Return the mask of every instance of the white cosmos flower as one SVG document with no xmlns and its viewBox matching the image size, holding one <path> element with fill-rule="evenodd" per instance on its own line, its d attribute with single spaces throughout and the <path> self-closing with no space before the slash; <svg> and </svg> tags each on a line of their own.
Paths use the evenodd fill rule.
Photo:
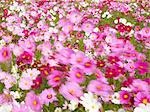
<svg viewBox="0 0 150 112">
<path fill-rule="evenodd" d="M 69 110 L 74 111 L 78 106 L 78 102 L 76 101 L 71 100 L 70 103 L 69 105 L 68 103 Z"/>
<path fill-rule="evenodd" d="M 112 110 L 106 110 L 108 111 L 104 111 L 107 112 L 115 112 Z"/>
<path fill-rule="evenodd" d="M 112 101 L 111 99 L 112 103 L 116 104 L 120 104 L 120 97 L 119 93 L 115 92 L 112 96 Z"/>
<path fill-rule="evenodd" d="M 127 112 L 122 108 L 121 108 L 117 111 L 120 112 Z"/>
<path fill-rule="evenodd" d="M 133 112 L 150 112 L 150 103 L 146 104 L 145 106 L 145 104 L 141 104 L 137 107 L 135 108 Z"/>
<path fill-rule="evenodd" d="M 40 73 L 40 71 L 35 68 L 31 69 L 28 69 L 22 73 L 22 77 L 28 77 L 32 79 L 33 81 Z"/>
<path fill-rule="evenodd" d="M 12 106 L 7 104 L 4 104 L 0 106 L 0 112 L 11 112 L 12 108 Z"/>
<path fill-rule="evenodd" d="M 56 112 L 62 112 L 62 109 L 59 107 L 58 107 L 53 111 Z"/>
<path fill-rule="evenodd" d="M 86 93 L 79 99 L 82 99 L 78 102 L 84 106 L 86 111 L 91 112 L 99 112 L 99 110 L 100 110 L 102 106 L 100 102 L 98 102 L 98 100 L 97 96 L 90 92 L 87 93 Z"/>
<path fill-rule="evenodd" d="M 19 99 L 21 97 L 21 93 L 20 93 L 17 91 L 13 92 L 15 91 L 11 91 L 10 93 L 13 97 L 15 99 Z"/>
</svg>

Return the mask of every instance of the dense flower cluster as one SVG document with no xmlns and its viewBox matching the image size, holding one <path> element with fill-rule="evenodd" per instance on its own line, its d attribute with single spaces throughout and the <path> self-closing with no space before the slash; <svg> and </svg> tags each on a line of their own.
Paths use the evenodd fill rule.
<svg viewBox="0 0 150 112">
<path fill-rule="evenodd" d="M 52 1 L 46 0 L 1 0 L 0 5 L 1 9 L 0 10 L 0 112 L 117 112 L 150 112 L 150 28 L 150 8 L 149 0 L 82 0 L 73 0 L 75 1 L 65 0 Z"/>
</svg>

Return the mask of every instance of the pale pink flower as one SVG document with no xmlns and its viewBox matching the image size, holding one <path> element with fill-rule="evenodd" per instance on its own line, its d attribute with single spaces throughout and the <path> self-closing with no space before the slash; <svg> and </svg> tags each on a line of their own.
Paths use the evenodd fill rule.
<svg viewBox="0 0 150 112">
<path fill-rule="evenodd" d="M 81 69 L 77 68 L 72 68 L 69 73 L 69 77 L 70 81 L 80 83 L 84 82 L 85 78 L 85 75 Z"/>
<path fill-rule="evenodd" d="M 23 90 L 30 90 L 32 85 L 33 85 L 33 82 L 31 78 L 27 77 L 22 77 L 19 81 L 19 87 Z"/>
<path fill-rule="evenodd" d="M 102 82 L 98 80 L 92 80 L 89 84 L 87 88 L 87 90 L 96 94 L 99 95 L 103 96 L 110 95 L 113 93 L 112 87 L 109 85 Z"/>
<path fill-rule="evenodd" d="M 92 33 L 94 29 L 95 25 L 91 22 L 89 21 L 85 21 L 82 25 L 81 27 L 83 31 L 87 32 L 88 33 Z"/>
<path fill-rule="evenodd" d="M 47 89 L 43 90 L 41 94 L 40 95 L 41 103 L 44 104 L 48 105 L 49 103 L 53 103 L 52 102 L 57 100 L 55 91 L 54 90 L 50 88 L 51 89 Z"/>
<path fill-rule="evenodd" d="M 33 111 L 37 112 L 41 112 L 41 107 L 42 107 L 39 97 L 32 91 L 28 93 L 27 94 L 25 100 L 25 104 L 30 107 Z"/>
<path fill-rule="evenodd" d="M 82 88 L 79 86 L 80 85 L 74 82 L 67 82 L 61 86 L 59 90 L 60 93 L 68 100 L 74 100 L 78 101 L 78 100 L 83 94 Z"/>
<path fill-rule="evenodd" d="M 1 48 L 0 51 L 0 62 L 4 62 L 10 60 L 11 58 L 11 52 L 9 47 L 7 46 L 6 48 L 5 46 Z"/>
</svg>

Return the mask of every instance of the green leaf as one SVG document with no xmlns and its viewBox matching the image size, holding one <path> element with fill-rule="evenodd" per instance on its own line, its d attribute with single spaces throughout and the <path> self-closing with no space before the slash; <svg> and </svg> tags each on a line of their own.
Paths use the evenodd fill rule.
<svg viewBox="0 0 150 112">
<path fill-rule="evenodd" d="M 84 44 L 83 39 L 80 39 L 78 45 L 79 45 L 79 49 L 82 51 L 84 51 Z"/>
<path fill-rule="evenodd" d="M 40 59 L 42 56 L 41 51 L 37 50 L 35 54 L 35 58 L 38 60 L 40 60 Z"/>
<path fill-rule="evenodd" d="M 3 83 L 0 83 L 0 93 L 3 93 L 3 90 L 5 86 Z"/>
<path fill-rule="evenodd" d="M 60 106 L 62 106 L 63 105 L 65 100 L 63 96 L 61 94 L 57 94 L 58 104 Z"/>
</svg>

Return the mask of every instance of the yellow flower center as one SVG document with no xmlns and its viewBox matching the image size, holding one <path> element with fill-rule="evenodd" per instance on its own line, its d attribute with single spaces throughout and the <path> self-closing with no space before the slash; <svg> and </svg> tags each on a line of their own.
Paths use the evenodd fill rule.
<svg viewBox="0 0 150 112">
<path fill-rule="evenodd" d="M 37 101 L 35 99 L 33 102 L 33 105 L 37 105 Z"/>
<path fill-rule="evenodd" d="M 125 94 L 124 97 L 126 100 L 128 97 L 128 95 Z"/>
<path fill-rule="evenodd" d="M 147 104 L 148 102 L 148 100 L 146 98 L 142 100 L 142 103 Z"/>
</svg>

